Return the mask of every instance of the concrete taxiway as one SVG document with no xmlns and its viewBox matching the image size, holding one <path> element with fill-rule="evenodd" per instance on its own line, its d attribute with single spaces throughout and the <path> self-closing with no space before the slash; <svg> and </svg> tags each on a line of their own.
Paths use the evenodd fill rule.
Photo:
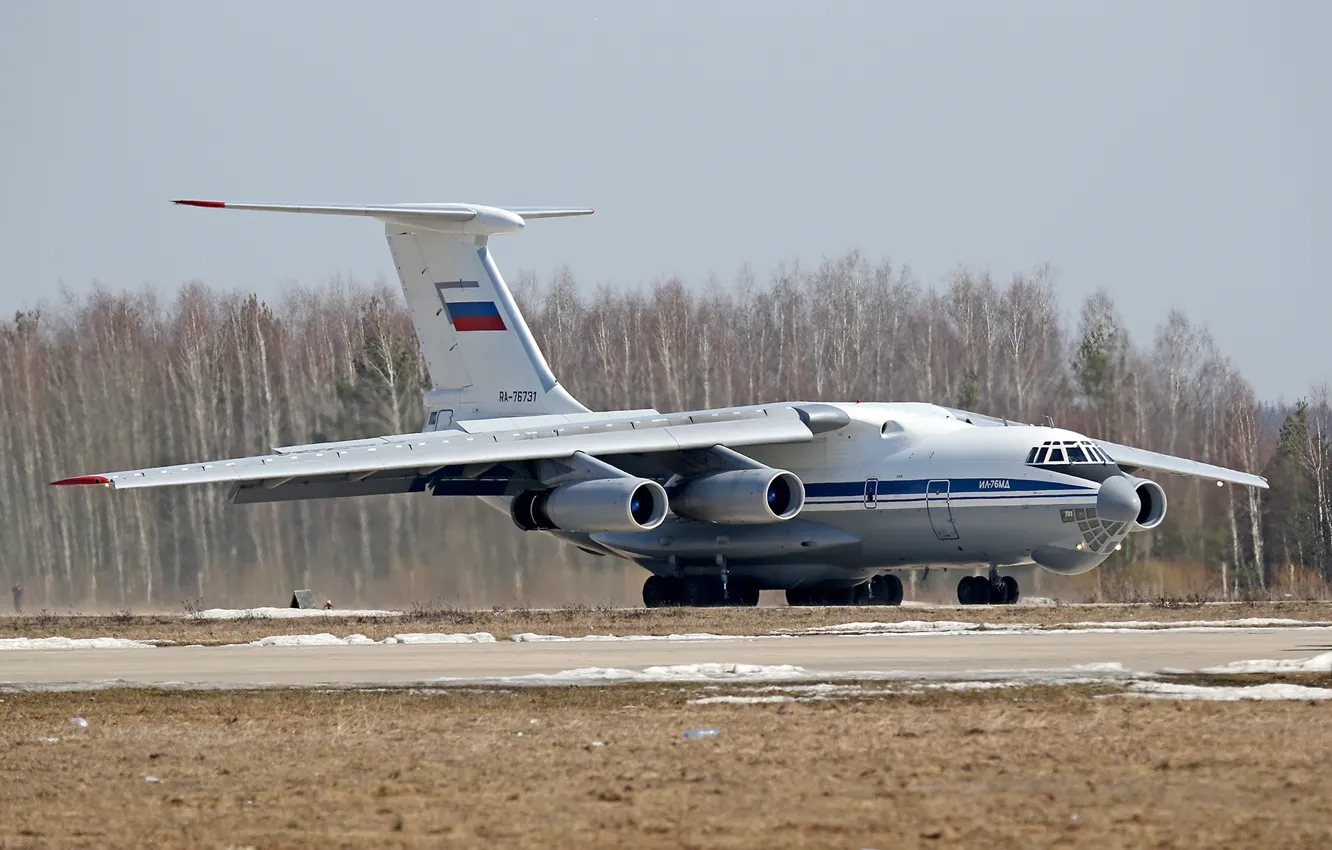
<svg viewBox="0 0 1332 850">
<path fill-rule="evenodd" d="M 0 683 L 18 687 L 95 686 L 110 683 L 228 687 L 337 685 L 370 686 L 453 680 L 484 680 L 596 667 L 638 670 L 651 666 L 706 664 L 794 665 L 818 675 L 837 676 L 855 672 L 921 674 L 1065 669 L 1077 665 L 1114 662 L 1140 674 L 1169 669 L 1193 670 L 1241 660 L 1303 658 L 1332 650 L 1332 627 L 1198 630 L 1171 629 L 1106 632 L 1058 631 L 1014 634 L 988 633 L 936 635 L 804 636 L 785 638 L 732 638 L 702 641 L 578 641 L 526 643 L 304 647 L 172 647 L 147 649 L 17 650 L 0 653 Z"/>
</svg>

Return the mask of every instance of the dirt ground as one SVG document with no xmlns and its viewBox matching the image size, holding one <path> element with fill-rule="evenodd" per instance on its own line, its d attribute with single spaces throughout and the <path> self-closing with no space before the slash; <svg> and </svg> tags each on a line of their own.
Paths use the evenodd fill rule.
<svg viewBox="0 0 1332 850">
<path fill-rule="evenodd" d="M 62 615 L 45 613 L 0 617 L 0 638 L 61 636 L 74 638 L 111 637 L 208 645 L 245 642 L 272 635 L 328 632 L 343 636 L 357 632 L 377 640 L 405 632 L 489 632 L 502 641 L 514 634 L 529 632 L 579 637 L 589 634 L 649 634 L 700 633 L 751 635 L 863 621 L 945 620 L 993 623 L 1022 623 L 1046 627 L 1075 623 L 1134 620 L 1167 623 L 1188 620 L 1226 620 L 1257 617 L 1332 622 L 1332 602 L 1266 602 L 1262 603 L 1148 604 L 886 607 L 785 607 L 688 609 L 590 608 L 469 610 L 440 606 L 419 606 L 401 617 L 325 617 L 306 619 L 275 619 L 203 620 L 171 615 L 135 615 L 130 613 L 98 616 Z"/>
<path fill-rule="evenodd" d="M 455 690 L 186 692 L 129 690 L 77 693 L 4 694 L 0 706 L 0 847 L 88 846 L 319 847 L 928 847 L 1326 847 L 1332 844 L 1332 802 L 1325 792 L 1332 756 L 1331 705 L 1300 702 L 1222 703 L 1148 701 L 1077 687 L 859 697 L 841 701 L 746 705 L 689 705 L 698 696 L 756 691 L 678 684 L 500 691 Z M 721 729 L 715 740 L 687 740 L 684 730 L 707 725 Z M 71 725 L 73 715 L 88 719 L 86 730 Z"/>
</svg>

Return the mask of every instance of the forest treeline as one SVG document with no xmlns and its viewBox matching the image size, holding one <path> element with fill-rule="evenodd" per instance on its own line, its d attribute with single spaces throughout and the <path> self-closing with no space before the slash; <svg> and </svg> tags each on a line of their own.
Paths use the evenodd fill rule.
<svg viewBox="0 0 1332 850">
<path fill-rule="evenodd" d="M 274 446 L 419 430 L 427 379 L 406 307 L 394 289 L 335 280 L 317 288 L 292 287 L 276 304 L 192 282 L 170 296 L 99 289 L 20 313 L 0 327 L 0 452 L 0 575 L 23 586 L 27 607 L 178 608 L 184 599 L 213 604 L 273 604 L 295 587 L 311 587 L 347 606 L 445 598 L 464 604 L 531 604 L 632 599 L 642 576 L 632 565 L 587 555 L 539 535 L 519 533 L 505 516 L 472 500 L 413 495 L 241 506 L 228 505 L 225 487 L 113 492 L 100 488 L 49 488 L 46 482 L 68 475 L 261 453 Z M 1053 420 L 1092 435 L 1264 474 L 1273 486 L 1265 492 L 1166 477 L 1170 516 L 1157 532 L 1139 535 L 1102 570 L 1122 572 L 1151 559 L 1205 564 L 1213 587 L 1266 592 L 1300 578 L 1332 579 L 1331 416 L 1326 386 L 1286 409 L 1263 403 L 1204 329 L 1176 310 L 1163 317 L 1151 340 L 1130 340 L 1107 293 L 1087 297 L 1073 325 L 1063 322 L 1049 267 L 1000 281 L 983 272 L 959 271 L 943 286 L 924 286 L 902 270 L 852 253 L 814 268 L 783 266 L 763 281 L 744 270 L 732 284 L 690 288 L 676 278 L 634 290 L 581 288 L 567 271 L 544 281 L 520 275 L 515 293 L 556 374 L 575 396 L 594 409 L 653 407 L 673 411 L 783 400 L 927 400 L 1023 421 Z"/>
</svg>

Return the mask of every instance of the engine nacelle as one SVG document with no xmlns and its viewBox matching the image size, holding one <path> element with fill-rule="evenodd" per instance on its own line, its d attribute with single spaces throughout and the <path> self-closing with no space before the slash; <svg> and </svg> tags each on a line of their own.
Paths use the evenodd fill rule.
<svg viewBox="0 0 1332 850">
<path fill-rule="evenodd" d="M 1137 481 L 1135 491 L 1141 503 L 1136 519 L 1131 527 L 1132 531 L 1143 531 L 1152 529 L 1160 525 L 1166 515 L 1167 509 L 1167 502 L 1166 495 L 1162 487 L 1154 481 L 1143 479 Z"/>
<path fill-rule="evenodd" d="M 516 496 L 511 506 L 511 515 L 515 523 L 524 530 L 560 530 L 589 533 L 602 532 L 631 532 L 651 530 L 661 524 L 667 514 L 668 500 L 665 490 L 659 483 L 646 479 L 627 477 L 581 480 L 563 484 L 551 490 L 527 490 Z"/>
<path fill-rule="evenodd" d="M 671 508 L 679 516 L 718 524 L 747 524 L 780 522 L 795 517 L 803 508 L 805 497 L 804 486 L 798 476 L 783 470 L 764 468 L 711 473 L 686 481 L 671 491 Z"/>
</svg>

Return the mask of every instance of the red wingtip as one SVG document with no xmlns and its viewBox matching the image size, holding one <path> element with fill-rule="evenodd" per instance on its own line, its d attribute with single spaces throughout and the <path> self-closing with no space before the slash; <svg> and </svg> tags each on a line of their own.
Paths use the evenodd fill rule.
<svg viewBox="0 0 1332 850">
<path fill-rule="evenodd" d="M 206 200 L 201 200 L 181 199 L 172 201 L 173 204 L 210 208 L 223 208 L 226 206 L 225 202 Z"/>
<path fill-rule="evenodd" d="M 104 476 L 96 475 L 83 475 L 59 480 L 51 482 L 51 486 L 90 485 L 100 484 L 101 485 L 110 485 L 110 479 Z"/>
</svg>

